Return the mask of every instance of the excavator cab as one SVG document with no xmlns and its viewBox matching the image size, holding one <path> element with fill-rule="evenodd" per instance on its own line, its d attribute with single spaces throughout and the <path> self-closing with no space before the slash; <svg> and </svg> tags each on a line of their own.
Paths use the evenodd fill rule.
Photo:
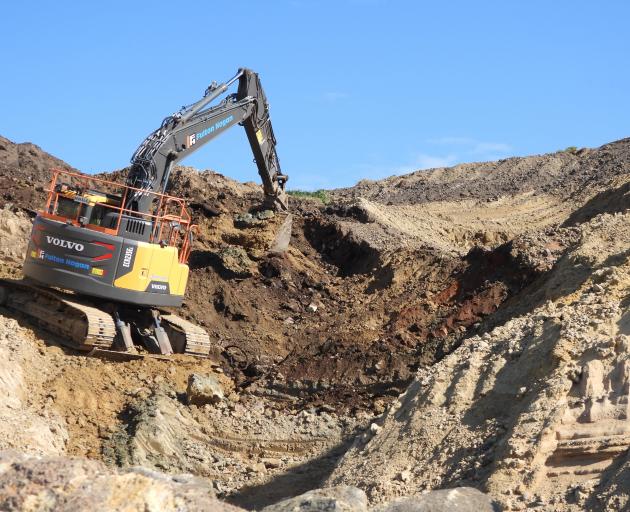
<svg viewBox="0 0 630 512">
<path fill-rule="evenodd" d="M 54 190 L 57 195 L 57 201 L 52 201 L 49 213 L 70 219 L 78 219 L 80 224 L 85 225 L 102 226 L 110 210 L 106 207 L 110 206 L 119 207 L 121 203 L 121 196 L 118 194 L 111 194 L 93 189 L 83 190 L 79 187 L 66 183 L 60 183 L 55 186 Z"/>
</svg>

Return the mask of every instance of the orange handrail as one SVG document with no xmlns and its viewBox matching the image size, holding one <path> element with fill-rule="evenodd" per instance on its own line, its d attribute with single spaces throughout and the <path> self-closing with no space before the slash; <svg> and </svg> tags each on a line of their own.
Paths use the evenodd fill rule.
<svg viewBox="0 0 630 512">
<path fill-rule="evenodd" d="M 192 223 L 192 217 L 188 211 L 184 199 L 156 192 L 142 190 L 134 187 L 79 173 L 57 169 L 52 169 L 53 174 L 47 199 L 45 211 L 40 211 L 40 215 L 57 220 L 69 222 L 75 225 L 118 236 L 123 214 L 131 215 L 151 222 L 153 226 L 149 240 L 152 243 L 161 243 L 178 248 L 179 252 L 179 261 L 185 264 L 190 254 L 190 240 L 192 233 L 197 231 L 197 226 Z M 123 190 L 114 194 L 120 198 L 119 206 L 105 202 L 99 203 L 99 206 L 117 212 L 116 228 L 108 228 L 79 222 L 78 208 L 75 218 L 71 219 L 57 213 L 59 196 L 63 196 L 63 192 L 57 191 L 56 187 L 61 177 L 78 180 L 81 186 L 81 193 L 90 188 L 90 182 Z M 159 201 L 154 213 L 139 212 L 123 207 L 130 191 L 135 191 L 152 196 Z M 172 228 L 168 232 L 168 240 L 162 240 L 162 235 L 165 231 L 165 223 Z M 180 214 L 167 213 L 174 208 Z M 178 229 L 173 229 L 173 222 L 178 223 Z"/>
</svg>

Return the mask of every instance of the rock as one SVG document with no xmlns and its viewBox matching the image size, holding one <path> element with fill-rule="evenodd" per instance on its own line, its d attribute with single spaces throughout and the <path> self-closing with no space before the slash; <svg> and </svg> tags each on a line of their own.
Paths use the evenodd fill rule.
<svg viewBox="0 0 630 512">
<path fill-rule="evenodd" d="M 25 215 L 12 212 L 9 208 L 0 209 L 0 238 L 2 242 L 0 245 L 0 261 L 5 260 L 10 262 L 21 263 L 25 257 L 29 233 L 32 226 L 31 221 Z"/>
<path fill-rule="evenodd" d="M 207 375 L 191 374 L 188 380 L 188 384 L 186 393 L 187 397 L 187 401 L 189 405 L 195 405 L 216 404 L 224 399 L 224 391 L 220 383 L 216 377 L 212 375 Z"/>
<path fill-rule="evenodd" d="M 336 511 L 351 512 L 362 512 L 367 511 L 367 498 L 364 492 L 356 487 L 346 486 L 339 486 L 314 490 L 293 498 L 290 498 L 264 508 L 261 512 L 332 512 Z"/>
<path fill-rule="evenodd" d="M 209 203 L 191 202 L 189 207 L 194 210 L 200 210 L 205 216 L 210 218 L 217 217 L 221 215 L 221 211 Z"/>
<path fill-rule="evenodd" d="M 266 474 L 266 467 L 264 463 L 260 462 L 256 463 L 254 463 L 247 466 L 245 471 L 249 474 Z"/>
<path fill-rule="evenodd" d="M 452 489 L 433 491 L 416 497 L 402 498 L 390 502 L 371 509 L 371 512 L 494 512 L 498 509 L 494 506 L 492 501 L 488 496 L 474 488 L 466 487 L 461 487 Z"/>
<path fill-rule="evenodd" d="M 29 457 L 13 452 L 0 452 L 0 510 L 32 512 L 46 510 L 90 510 L 94 511 L 123 510 L 127 512 L 188 511 L 238 512 L 242 509 L 215 500 L 215 495 L 210 482 L 188 475 L 167 475 L 139 467 L 123 471 L 111 471 L 103 464 L 94 460 L 60 457 Z"/>
<path fill-rule="evenodd" d="M 270 219 L 276 216 L 272 210 L 263 210 L 253 213 L 242 213 L 234 215 L 234 223 L 235 227 L 239 228 L 243 228 L 256 227 L 265 223 L 263 222 Z"/>
<path fill-rule="evenodd" d="M 262 221 L 250 213 L 242 213 L 234 216 L 234 223 L 235 227 L 240 228 L 244 228 L 255 227 L 261 225 Z"/>
<path fill-rule="evenodd" d="M 581 392 L 584 397 L 596 399 L 602 396 L 605 393 L 603 381 L 604 367 L 602 361 L 598 360 L 593 360 L 588 362 L 583 366 L 581 386 Z"/>
<path fill-rule="evenodd" d="M 260 220 L 267 220 L 275 217 L 275 213 L 271 210 L 269 209 L 265 209 L 267 210 L 262 210 L 256 213 L 255 216 Z"/>
<path fill-rule="evenodd" d="M 408 470 L 404 470 L 398 474 L 398 480 L 404 482 L 409 482 L 411 479 L 412 475 L 410 471 Z"/>
<path fill-rule="evenodd" d="M 247 253 L 241 246 L 229 246 L 220 250 L 217 255 L 223 268 L 230 276 L 242 278 L 252 277 L 254 265 Z"/>
<path fill-rule="evenodd" d="M 307 306 L 307 310 L 314 313 L 315 312 L 317 311 L 318 307 L 315 303 L 311 303 Z"/>
<path fill-rule="evenodd" d="M 266 458 L 268 459 L 263 459 L 263 462 L 266 468 L 271 469 L 279 468 L 282 464 L 282 460 L 275 458 Z"/>
</svg>

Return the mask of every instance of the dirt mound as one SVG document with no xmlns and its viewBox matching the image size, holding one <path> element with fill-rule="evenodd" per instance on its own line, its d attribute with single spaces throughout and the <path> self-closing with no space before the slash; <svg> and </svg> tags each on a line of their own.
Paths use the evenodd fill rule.
<svg viewBox="0 0 630 512">
<path fill-rule="evenodd" d="M 360 240 L 379 250 L 395 247 L 409 248 L 432 247 L 444 253 L 463 255 L 475 246 L 494 247 L 503 244 L 524 233 L 540 231 L 565 222 L 575 207 L 550 195 L 529 193 L 512 196 L 503 196 L 494 200 L 482 201 L 470 199 L 459 201 L 443 201 L 418 204 L 386 205 L 360 198 L 351 207 L 360 210 L 369 221 L 359 222 L 339 218 L 338 223 Z"/>
<path fill-rule="evenodd" d="M 562 151 L 544 155 L 505 159 L 491 162 L 459 164 L 453 167 L 422 171 L 377 181 L 363 180 L 353 187 L 330 191 L 331 197 L 337 200 L 352 200 L 360 197 L 383 204 L 398 205 L 471 199 L 484 201 L 496 199 L 506 195 L 513 196 L 529 193 L 550 195 L 563 200 L 578 201 L 607 188 L 610 181 L 620 175 L 628 173 L 628 163 L 630 159 L 630 137 L 593 149 L 584 148 L 574 151 Z"/>
<path fill-rule="evenodd" d="M 48 187 L 51 178 L 50 169 L 55 168 L 70 170 L 75 170 L 71 166 L 47 153 L 37 146 L 31 143 L 23 143 L 17 144 L 5 138 L 0 135 L 0 209 L 8 203 L 29 210 L 36 210 L 42 203 L 45 197 L 44 191 Z"/>
<path fill-rule="evenodd" d="M 367 490 L 372 500 L 464 484 L 486 489 L 508 509 L 575 510 L 601 510 L 629 499 L 619 466 L 625 464 L 630 428 L 627 421 L 629 336 L 628 305 L 630 298 L 630 214 L 603 215 L 582 226 L 580 243 L 557 262 L 552 270 L 510 300 L 523 313 L 504 312 L 510 319 L 481 336 L 467 337 L 459 348 L 432 367 L 420 370 L 414 381 L 377 423 L 376 434 L 359 438 L 332 475 L 330 483 L 351 483 Z M 396 478 L 403 471 L 409 471 L 409 479 Z"/>
<path fill-rule="evenodd" d="M 495 247 L 522 234 L 533 233 L 558 225 L 573 226 L 603 212 L 613 213 L 627 209 L 630 178 L 630 139 L 625 139 L 594 149 L 564 151 L 545 155 L 501 160 L 497 162 L 473 163 L 397 176 L 374 182 L 360 182 L 354 187 L 330 191 L 335 204 L 328 207 L 327 212 L 357 238 L 375 248 L 431 246 L 441 251 L 463 254 L 475 246 Z"/>
</svg>

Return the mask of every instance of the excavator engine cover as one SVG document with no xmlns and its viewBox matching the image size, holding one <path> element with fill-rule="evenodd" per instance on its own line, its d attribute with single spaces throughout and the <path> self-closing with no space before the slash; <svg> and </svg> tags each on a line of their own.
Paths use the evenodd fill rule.
<svg viewBox="0 0 630 512">
<path fill-rule="evenodd" d="M 177 248 L 149 243 L 111 235 L 38 216 L 35 220 L 24 266 L 24 276 L 42 284 L 67 289 L 83 294 L 119 302 L 142 305 L 161 306 L 181 306 L 188 276 L 188 266 L 177 261 Z"/>
</svg>

